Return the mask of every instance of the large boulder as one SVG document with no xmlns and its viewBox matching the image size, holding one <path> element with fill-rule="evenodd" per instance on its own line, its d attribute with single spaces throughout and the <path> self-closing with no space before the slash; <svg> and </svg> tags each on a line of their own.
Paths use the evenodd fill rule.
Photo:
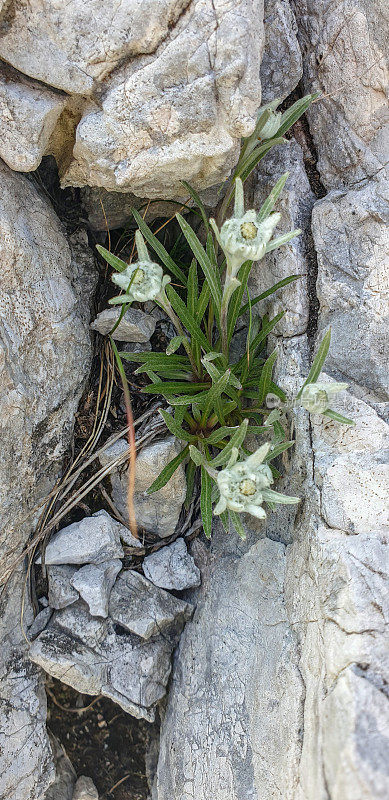
<svg viewBox="0 0 389 800">
<path fill-rule="evenodd" d="M 35 525 L 43 503 L 58 478 L 62 459 L 70 443 L 76 409 L 88 374 L 91 356 L 89 325 L 89 302 L 95 283 L 94 265 L 83 232 L 68 240 L 50 204 L 38 194 L 33 184 L 1 163 L 0 230 L 1 273 L 0 278 L 0 429 L 1 433 L 0 530 L 1 571 L 3 582 L 17 564 L 25 544 Z M 0 688 L 3 704 L 1 724 L 5 757 L 1 769 L 2 796 L 10 800 L 41 800 L 54 775 L 50 746 L 45 731 L 46 704 L 41 673 L 28 659 L 26 638 L 21 625 L 26 629 L 31 619 L 28 606 L 23 623 L 20 616 L 25 579 L 24 573 L 18 570 L 3 589 L 1 641 L 3 668 L 0 679 Z"/>
</svg>

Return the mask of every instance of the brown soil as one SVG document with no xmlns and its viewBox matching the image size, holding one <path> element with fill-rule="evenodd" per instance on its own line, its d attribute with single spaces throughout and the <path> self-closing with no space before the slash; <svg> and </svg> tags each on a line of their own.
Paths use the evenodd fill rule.
<svg viewBox="0 0 389 800">
<path fill-rule="evenodd" d="M 148 796 L 148 786 L 145 771 L 145 754 L 154 727 L 142 720 L 138 720 L 125 713 L 119 706 L 105 698 L 94 698 L 83 695 L 53 679 L 48 678 L 48 727 L 62 744 L 75 769 L 77 776 L 84 775 L 91 777 L 99 792 L 100 800 L 146 800 Z M 88 706 L 94 701 L 93 705 L 85 711 L 77 710 Z"/>
</svg>

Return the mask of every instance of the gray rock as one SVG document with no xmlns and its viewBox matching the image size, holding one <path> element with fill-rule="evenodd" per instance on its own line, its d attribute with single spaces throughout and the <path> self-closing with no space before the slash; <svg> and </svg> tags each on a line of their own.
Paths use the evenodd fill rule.
<svg viewBox="0 0 389 800">
<path fill-rule="evenodd" d="M 155 319 L 150 315 L 138 309 L 130 308 L 127 311 L 113 334 L 115 340 L 126 342 L 136 342 L 141 343 L 149 341 L 154 332 L 156 323 Z M 109 333 L 117 321 L 122 310 L 118 308 L 109 308 L 100 312 L 90 327 L 104 335 Z"/>
<path fill-rule="evenodd" d="M 45 628 L 52 616 L 53 610 L 50 606 L 48 606 L 38 613 L 31 624 L 28 629 L 28 636 L 30 640 L 34 639 Z"/>
<path fill-rule="evenodd" d="M 90 612 L 92 616 L 108 617 L 108 604 L 110 592 L 118 574 L 122 567 L 122 562 L 118 559 L 98 564 L 100 565 L 88 564 L 83 567 L 74 574 L 71 580 L 72 585 L 89 607 Z"/>
<path fill-rule="evenodd" d="M 127 712 L 136 717 L 154 721 L 155 706 L 165 693 L 171 667 L 170 658 L 172 648 L 176 641 L 175 635 L 169 638 L 167 631 L 146 641 L 118 626 L 110 619 L 92 618 L 84 602 L 80 601 L 54 614 L 49 626 L 33 641 L 30 650 L 30 658 L 47 672 L 80 692 L 92 695 L 102 694 L 117 703 Z"/>
<path fill-rule="evenodd" d="M 21 628 L 21 606 L 25 577 L 23 571 L 16 571 L 3 591 L 0 598 L 0 637 L 1 649 L 0 672 L 1 709 L 0 738 L 1 765 L 0 776 L 0 797 L 6 800 L 23 800 L 35 798 L 43 800 L 46 791 L 55 778 L 55 767 L 53 761 L 52 750 L 45 726 L 47 709 L 46 697 L 42 672 L 28 659 L 28 647 Z M 27 598 L 24 620 L 25 628 L 32 622 L 32 615 Z"/>
<path fill-rule="evenodd" d="M 76 783 L 72 800 L 99 800 L 98 792 L 91 778 L 86 776 L 80 776 Z"/>
<path fill-rule="evenodd" d="M 90 366 L 91 348 L 89 325 L 89 302 L 97 280 L 93 259 L 82 231 L 67 239 L 51 205 L 24 176 L 14 173 L 0 161 L 0 231 L 2 266 L 0 278 L 0 542 L 1 584 L 15 566 L 41 512 L 42 506 L 61 474 L 63 457 L 68 450 L 72 435 L 74 417 Z M 1 610 L 2 624 L 0 636 L 2 663 L 0 674 L 1 717 L 0 721 L 1 741 L 0 796 L 12 800 L 42 799 L 54 776 L 54 764 L 45 726 L 46 704 L 42 674 L 28 659 L 28 647 L 21 628 L 20 604 L 25 585 L 25 574 L 11 579 L 6 589 L 2 589 Z M 25 612 L 23 624 L 25 632 L 32 621 L 32 614 Z"/>
<path fill-rule="evenodd" d="M 310 268 L 309 257 L 309 248 L 313 246 L 309 240 L 309 229 L 311 213 L 315 200 L 304 167 L 302 150 L 294 139 L 285 144 L 274 148 L 261 163 L 257 175 L 257 181 L 254 192 L 254 208 L 259 209 L 279 177 L 288 170 L 290 174 L 283 191 L 275 207 L 282 215 L 275 237 L 294 229 L 301 228 L 303 233 L 280 248 L 266 255 L 265 259 L 254 265 L 249 282 L 252 297 L 257 296 L 282 279 L 294 274 L 301 276 L 298 280 L 283 288 L 255 307 L 262 316 L 265 311 L 273 316 L 283 310 L 286 314 L 276 327 L 276 335 L 291 336 L 302 334 L 307 329 L 309 310 L 309 301 L 307 287 L 307 274 Z"/>
<path fill-rule="evenodd" d="M 318 167 L 322 181 L 327 189 L 349 187 L 368 179 L 376 180 L 383 176 L 387 159 L 387 101 L 386 97 L 387 67 L 385 60 L 387 53 L 387 25 L 385 0 L 369 3 L 364 0 L 352 0 L 342 5 L 330 4 L 325 0 L 292 0 L 299 24 L 299 36 L 304 55 L 304 75 L 306 91 L 320 90 L 324 97 L 312 106 L 308 113 L 309 123 L 318 154 Z"/>
<path fill-rule="evenodd" d="M 151 495 L 146 495 L 148 489 L 167 463 L 173 459 L 182 449 L 175 439 L 169 436 L 161 441 L 157 441 L 144 448 L 138 453 L 136 461 L 136 477 L 134 498 L 135 514 L 138 525 L 156 534 L 162 538 L 167 537 L 173 534 L 177 524 L 186 493 L 186 483 L 184 467 L 180 465 L 173 475 L 170 481 L 161 489 Z M 110 474 L 112 489 L 112 498 L 123 519 L 128 519 L 127 502 L 127 491 L 128 481 L 126 464 L 113 470 Z M 100 457 L 101 466 L 106 466 L 129 449 L 125 439 L 120 439 L 103 453 Z"/>
<path fill-rule="evenodd" d="M 81 189 L 82 202 L 88 217 L 88 221 L 92 230 L 101 231 L 111 230 L 123 226 L 132 219 L 132 208 L 135 207 L 143 215 L 147 207 L 146 222 L 149 224 L 159 218 L 168 219 L 179 209 L 179 204 L 171 201 L 155 201 L 149 204 L 146 199 L 142 199 L 130 193 L 118 192 L 109 192 L 102 188 L 87 187 Z"/>
<path fill-rule="evenodd" d="M 312 218 L 312 228 L 317 252 L 318 266 L 317 292 L 320 305 L 319 331 L 323 334 L 330 325 L 332 332 L 331 349 L 325 366 L 334 376 L 339 375 L 371 390 L 379 401 L 386 401 L 388 391 L 388 376 L 385 355 L 388 325 L 388 305 L 386 295 L 388 241 L 387 232 L 388 210 L 388 187 L 380 183 L 372 183 L 363 188 L 345 193 L 333 192 L 315 205 Z"/>
<path fill-rule="evenodd" d="M 188 552 L 184 539 L 180 538 L 171 544 L 151 554 L 144 559 L 142 566 L 145 576 L 156 585 L 164 589 L 172 589 L 177 591 L 181 591 L 185 589 L 199 586 L 201 582 L 200 570 L 196 566 L 193 558 Z"/>
<path fill-rule="evenodd" d="M 59 117 L 65 106 L 66 102 L 64 96 L 24 77 L 2 62 L 0 68 L 0 124 L 1 128 L 0 157 L 14 170 L 25 172 L 35 170 L 39 165 L 47 149 L 49 140 Z"/>
<path fill-rule="evenodd" d="M 63 747 L 54 736 L 50 733 L 50 740 L 54 756 L 56 772 L 55 779 L 49 788 L 45 795 L 44 800 L 73 800 L 73 792 L 76 780 L 76 773 Z"/>
<path fill-rule="evenodd" d="M 153 56 L 143 55 L 124 63 L 104 86 L 104 95 L 100 106 L 88 106 L 78 126 L 72 161 L 63 176 L 63 185 L 100 186 L 110 191 L 123 191 L 154 199 L 183 197 L 180 181 L 185 178 L 199 189 L 204 189 L 222 181 L 237 159 L 240 137 L 252 132 L 260 99 L 259 65 L 263 34 L 262 15 L 262 2 L 242 0 L 226 6 L 223 0 L 192 0 L 185 10 L 181 1 L 174 3 L 174 21 L 180 15 L 176 23 L 163 39 Z M 15 24 L 6 44 L 14 40 L 18 29 Z M 139 17 L 139 6 L 131 2 L 130 7 Z M 64 37 L 64 22 L 61 23 L 61 38 Z M 78 2 L 73 0 L 72 7 L 78 7 Z M 0 54 L 6 49 L 3 43 Z"/>
<path fill-rule="evenodd" d="M 260 74 L 262 89 L 262 103 L 266 103 L 277 98 L 284 99 L 295 89 L 302 76 L 302 57 L 297 38 L 297 27 L 296 20 L 288 0 L 265 0 L 264 7 L 265 39 L 264 50 L 261 65 Z"/>
<path fill-rule="evenodd" d="M 49 605 L 53 608 L 59 610 L 69 605 L 79 599 L 79 593 L 73 587 L 71 583 L 71 579 L 77 570 L 77 567 L 73 567 L 69 565 L 52 565 L 47 568 L 48 583 L 49 589 Z"/>
<path fill-rule="evenodd" d="M 171 629 L 181 629 L 185 621 L 189 619 L 193 612 L 193 607 L 189 604 L 178 599 L 159 588 L 134 570 L 123 571 L 117 580 L 110 595 L 109 610 L 110 617 L 129 631 L 147 640 L 163 631 Z"/>
<path fill-rule="evenodd" d="M 45 563 L 49 565 L 54 564 L 80 564 L 93 563 L 98 564 L 111 559 L 122 558 L 124 554 L 120 541 L 120 535 L 124 526 L 117 522 L 106 511 L 102 510 L 89 517 L 85 517 L 79 522 L 73 523 L 57 532 L 48 543 L 45 553 Z M 41 564 L 41 557 L 36 562 Z"/>
</svg>

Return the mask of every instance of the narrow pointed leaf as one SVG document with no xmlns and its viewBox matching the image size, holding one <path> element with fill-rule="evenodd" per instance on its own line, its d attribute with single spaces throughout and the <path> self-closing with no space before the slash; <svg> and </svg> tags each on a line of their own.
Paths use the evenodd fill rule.
<svg viewBox="0 0 389 800">
<path fill-rule="evenodd" d="M 279 179 L 264 202 L 259 211 L 257 215 L 257 222 L 259 223 L 268 217 L 272 210 L 277 200 L 280 195 L 289 176 L 289 172 L 285 172 Z"/>
<path fill-rule="evenodd" d="M 230 301 L 228 315 L 228 342 L 230 342 L 235 329 L 236 323 L 239 316 L 242 313 L 241 308 L 242 299 L 247 287 L 247 282 L 253 265 L 253 261 L 246 261 L 239 270 L 238 277 L 241 285 L 235 291 Z M 245 305 L 248 309 L 248 304 Z"/>
<path fill-rule="evenodd" d="M 324 415 L 333 420 L 340 423 L 350 425 L 355 425 L 355 421 L 342 415 L 337 412 L 330 409 L 328 409 L 322 413 L 324 414 Z"/>
<path fill-rule="evenodd" d="M 189 454 L 189 449 L 187 445 L 178 455 L 167 464 L 156 479 L 148 489 L 146 494 L 151 494 L 160 489 L 167 484 L 170 479 L 176 470 Z"/>
<path fill-rule="evenodd" d="M 303 389 L 307 384 L 316 382 L 321 372 L 330 347 L 331 335 L 331 327 L 329 329 L 323 338 L 319 346 L 307 378 L 297 395 L 297 400 L 301 396 Z"/>
<path fill-rule="evenodd" d="M 188 509 L 192 500 L 194 491 L 194 487 L 195 475 L 197 467 L 193 460 L 190 460 L 187 466 L 186 471 L 186 480 L 187 484 L 186 495 L 184 503 L 186 509 Z"/>
<path fill-rule="evenodd" d="M 103 257 L 117 272 L 121 272 L 125 270 L 129 265 L 121 259 L 109 252 L 107 249 L 100 245 L 96 245 L 96 248 Z"/>
<path fill-rule="evenodd" d="M 246 436 L 247 432 L 248 425 L 248 421 L 246 418 L 235 433 L 234 433 L 229 442 L 226 446 L 211 462 L 213 467 L 225 465 L 228 461 L 234 448 L 239 449 L 243 442 Z"/>
<path fill-rule="evenodd" d="M 264 403 L 266 396 L 270 391 L 270 386 L 272 375 L 273 368 L 277 357 L 277 350 L 275 349 L 268 358 L 263 366 L 260 380 L 258 389 L 259 393 L 258 398 L 258 404 L 261 405 Z"/>
<path fill-rule="evenodd" d="M 180 335 L 173 337 L 166 348 L 166 355 L 170 355 L 174 353 L 175 353 L 175 351 L 179 349 L 186 337 L 182 336 L 183 335 Z"/>
<path fill-rule="evenodd" d="M 232 522 L 239 536 L 243 541 L 246 540 L 246 532 L 240 517 L 238 513 L 234 511 L 229 510 L 229 515 Z"/>
<path fill-rule="evenodd" d="M 287 450 L 295 444 L 295 441 L 289 441 L 285 442 L 282 442 L 271 447 L 270 451 L 265 458 L 265 462 L 269 462 L 277 457 L 282 453 Z"/>
<path fill-rule="evenodd" d="M 205 385 L 201 383 L 191 383 L 183 381 L 159 381 L 149 386 L 143 387 L 141 391 L 145 394 L 157 394 L 168 395 L 178 393 L 198 392 L 200 390 L 205 388 Z"/>
<path fill-rule="evenodd" d="M 187 190 L 189 194 L 199 210 L 205 226 L 207 231 L 209 230 L 209 223 L 206 211 L 203 203 L 199 195 L 195 189 L 187 182 L 183 180 L 181 182 Z"/>
<path fill-rule="evenodd" d="M 315 93 L 306 95 L 306 96 L 298 100 L 288 109 L 283 114 L 280 127 L 277 133 L 278 136 L 281 136 L 289 130 L 292 126 L 306 111 L 314 100 L 320 96 L 320 91 Z"/>
<path fill-rule="evenodd" d="M 274 293 L 279 289 L 297 280 L 302 277 L 299 275 L 292 275 L 280 281 L 264 292 L 251 300 L 251 305 L 252 307 L 261 301 Z M 247 312 L 249 304 L 247 303 L 240 309 L 239 316 Z"/>
<path fill-rule="evenodd" d="M 144 237 L 159 257 L 162 262 L 173 275 L 186 287 L 187 281 L 186 276 L 179 266 L 175 263 L 162 244 L 152 232 L 141 216 L 135 208 L 132 208 L 132 213 L 138 225 L 138 226 Z"/>
<path fill-rule="evenodd" d="M 191 443 L 196 442 L 196 437 L 192 435 L 184 429 L 178 423 L 175 418 L 165 410 L 159 409 L 159 412 L 169 430 L 177 439 Z"/>
<path fill-rule="evenodd" d="M 270 241 L 266 248 L 266 254 L 284 245 L 297 236 L 301 234 L 301 229 L 296 229 L 294 230 L 282 235 L 279 237 Z"/>
<path fill-rule="evenodd" d="M 211 348 L 206 337 L 200 328 L 197 322 L 188 310 L 186 305 L 172 287 L 168 285 L 166 291 L 169 299 L 174 310 L 177 314 L 181 322 L 189 332 L 193 338 L 197 341 L 200 347 L 206 352 L 210 350 Z"/>
<path fill-rule="evenodd" d="M 211 538 L 212 528 L 212 501 L 211 497 L 212 493 L 212 480 L 205 468 L 201 465 L 201 485 L 200 504 L 201 516 L 203 524 L 204 533 L 207 538 Z"/>
<path fill-rule="evenodd" d="M 202 418 L 204 423 L 205 423 L 210 413 L 213 409 L 216 403 L 216 400 L 219 398 L 226 388 L 229 382 L 231 374 L 231 370 L 228 369 L 218 380 L 214 382 L 209 390 L 208 395 L 207 401 L 204 407 Z"/>
<path fill-rule="evenodd" d="M 187 241 L 196 259 L 200 265 L 203 271 L 209 286 L 210 290 L 215 306 L 215 312 L 220 309 L 222 296 L 219 272 L 211 262 L 207 254 L 195 233 L 191 227 L 181 215 L 177 214 L 176 217 Z"/>
</svg>

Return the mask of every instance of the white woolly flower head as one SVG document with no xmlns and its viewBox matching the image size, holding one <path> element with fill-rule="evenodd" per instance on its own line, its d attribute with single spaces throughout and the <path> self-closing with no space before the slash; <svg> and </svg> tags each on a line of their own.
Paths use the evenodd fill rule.
<svg viewBox="0 0 389 800">
<path fill-rule="evenodd" d="M 321 414 L 329 408 L 332 398 L 341 391 L 346 390 L 349 384 L 343 383 L 325 383 L 317 382 L 315 383 L 309 383 L 303 388 L 300 400 L 302 406 L 311 413 L 316 413 Z"/>
<path fill-rule="evenodd" d="M 126 295 L 115 297 L 110 300 L 110 304 L 117 304 L 131 301 L 135 301 L 144 303 L 148 300 L 153 300 L 162 292 L 166 285 L 170 280 L 169 276 L 164 276 L 162 267 L 158 264 L 150 259 L 144 240 L 139 230 L 135 235 L 139 260 L 136 262 L 127 266 L 123 271 L 112 275 L 112 281 L 126 292 Z"/>
<path fill-rule="evenodd" d="M 214 514 L 221 514 L 227 509 L 237 512 L 247 512 L 261 519 L 266 518 L 266 511 L 261 507 L 264 500 L 263 491 L 269 487 L 273 481 L 272 473 L 270 467 L 263 462 L 270 448 L 270 444 L 265 444 L 244 461 L 236 463 L 230 462 L 236 460 L 238 455 L 237 450 L 233 455 L 227 467 L 219 472 L 217 476 L 217 483 L 220 493 L 220 499 L 214 510 Z"/>
<path fill-rule="evenodd" d="M 231 275 L 235 276 L 244 262 L 248 260 L 256 261 L 262 259 L 266 252 L 266 248 L 281 217 L 279 213 L 272 213 L 260 222 L 257 212 L 253 209 L 244 211 L 243 185 L 241 179 L 237 178 L 235 184 L 235 199 L 234 214 L 230 219 L 226 220 L 219 231 L 214 219 L 210 221 L 219 243 L 227 258 L 227 267 Z"/>
</svg>

